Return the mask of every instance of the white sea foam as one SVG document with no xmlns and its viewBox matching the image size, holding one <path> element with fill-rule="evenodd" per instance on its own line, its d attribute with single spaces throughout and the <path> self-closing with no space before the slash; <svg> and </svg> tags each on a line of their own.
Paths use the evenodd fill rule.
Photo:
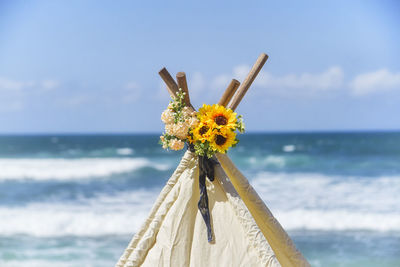
<svg viewBox="0 0 400 267">
<path fill-rule="evenodd" d="M 165 164 L 154 163 L 145 158 L 91 158 L 69 159 L 43 159 L 28 158 L 24 159 L 0 159 L 0 180 L 15 180 L 22 179 L 45 180 L 51 179 L 58 180 L 66 180 L 93 177 L 103 177 L 115 174 L 130 172 L 146 167 L 150 167 L 159 170 L 166 170 L 170 167 Z"/>
<path fill-rule="evenodd" d="M 34 259 L 21 259 L 17 260 L 6 260 L 8 261 L 2 263 L 2 266 L 5 267 L 27 266 L 32 267 L 51 267 L 55 266 L 62 267 L 71 267 L 71 262 L 64 262 L 58 261 L 56 262 L 52 259 L 40 259 L 42 260 Z M 79 260 L 75 259 L 74 263 L 77 262 L 82 262 L 82 260 Z M 94 266 L 92 265 L 79 265 L 82 266 Z M 92 263 L 89 260 L 89 264 Z"/>
<path fill-rule="evenodd" d="M 132 155 L 134 151 L 133 149 L 129 148 L 120 148 L 116 149 L 117 154 L 122 155 Z"/>
<path fill-rule="evenodd" d="M 298 210 L 286 211 L 280 211 L 274 212 L 274 215 L 286 230 L 296 230 L 300 229 L 315 230 L 340 231 L 356 230 L 379 231 L 400 231 L 400 214 L 396 213 L 385 213 L 361 212 L 346 210 L 314 210 L 296 209 Z"/>
<path fill-rule="evenodd" d="M 251 182 L 259 194 L 281 223 L 287 229 L 339 230 L 400 231 L 400 202 L 398 197 L 400 193 L 400 177 L 352 177 L 330 176 L 319 174 L 298 174 L 260 172 Z"/>
<path fill-rule="evenodd" d="M 156 197 L 159 192 L 142 190 L 120 194 L 116 196 L 102 196 L 77 203 L 64 204 L 58 203 L 33 203 L 23 207 L 0 207 L 0 235 L 11 236 L 9 235 L 23 234 L 41 237 L 66 236 L 94 236 L 124 234 L 132 234 L 136 232 L 147 216 Z"/>
<path fill-rule="evenodd" d="M 285 152 L 291 152 L 295 151 L 296 147 L 295 145 L 287 145 L 283 146 L 282 150 Z"/>
<path fill-rule="evenodd" d="M 321 174 L 291 173 L 280 173 L 260 172 L 251 181 L 256 190 L 268 204 L 272 208 L 276 210 L 298 210 L 302 209 L 313 210 L 347 210 L 350 212 L 360 212 L 381 214 L 382 213 L 393 213 L 400 214 L 400 202 L 398 197 L 400 194 L 400 177 L 353 177 L 331 176 Z"/>
<path fill-rule="evenodd" d="M 120 255 L 122 249 L 118 247 L 108 248 L 101 258 L 95 252 L 87 251 L 91 248 L 83 247 L 79 247 L 69 254 L 60 252 L 61 248 L 57 248 L 57 252 L 51 255 L 45 254 L 48 253 L 48 249 L 38 248 L 35 250 L 19 251 L 19 254 L 24 256 L 17 259 L 8 259 L 1 262 L 1 267 L 15 267 L 19 266 L 38 267 L 62 267 L 83 266 L 87 267 L 110 266 L 114 266 Z M 15 255 L 14 251 L 11 255 Z M 118 251 L 111 251 L 116 250 Z"/>
<path fill-rule="evenodd" d="M 346 182 L 343 177 L 338 177 L 319 175 L 259 173 L 251 182 L 272 212 L 285 229 L 292 230 L 304 229 L 313 230 L 342 231 L 353 230 L 386 231 L 400 232 L 400 205 L 398 198 L 400 187 L 400 177 L 362 178 L 348 178 Z M 0 235 L 10 235 L 23 234 L 42 237 L 63 236 L 96 236 L 122 234 L 129 235 L 137 231 L 146 218 L 159 192 L 159 189 L 133 191 L 109 195 L 99 195 L 94 198 L 84 198 L 72 203 L 32 203 L 22 207 L 0 207 Z"/>
<path fill-rule="evenodd" d="M 262 167 L 272 167 L 283 168 L 287 164 L 285 156 L 284 156 L 271 155 L 264 158 L 254 157 L 249 157 L 248 162 L 252 165 Z"/>
</svg>

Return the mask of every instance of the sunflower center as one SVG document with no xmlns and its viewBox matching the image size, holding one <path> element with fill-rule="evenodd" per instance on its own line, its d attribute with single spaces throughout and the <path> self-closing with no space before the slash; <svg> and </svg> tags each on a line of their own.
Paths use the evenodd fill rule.
<svg viewBox="0 0 400 267">
<path fill-rule="evenodd" d="M 210 128 L 206 126 L 202 126 L 199 131 L 200 135 L 204 135 L 209 129 Z"/>
<path fill-rule="evenodd" d="M 216 135 L 215 143 L 220 146 L 225 144 L 225 143 L 227 140 L 228 139 L 221 135 Z"/>
<path fill-rule="evenodd" d="M 220 115 L 216 117 L 215 118 L 214 120 L 217 125 L 225 125 L 227 124 L 227 120 L 226 117 L 225 117 L 221 115 Z"/>
</svg>

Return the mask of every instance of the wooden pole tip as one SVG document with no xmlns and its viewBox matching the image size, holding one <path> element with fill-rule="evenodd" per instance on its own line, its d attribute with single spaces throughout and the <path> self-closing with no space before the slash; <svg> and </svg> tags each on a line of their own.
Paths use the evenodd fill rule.
<svg viewBox="0 0 400 267">
<path fill-rule="evenodd" d="M 270 57 L 265 53 L 261 53 L 259 57 L 263 57 L 267 59 Z"/>
<path fill-rule="evenodd" d="M 186 76 L 185 72 L 178 72 L 176 75 L 177 79 L 178 77 L 181 78 Z"/>
<path fill-rule="evenodd" d="M 232 79 L 232 83 L 239 85 L 240 85 L 240 82 L 238 80 L 234 79 Z"/>
</svg>

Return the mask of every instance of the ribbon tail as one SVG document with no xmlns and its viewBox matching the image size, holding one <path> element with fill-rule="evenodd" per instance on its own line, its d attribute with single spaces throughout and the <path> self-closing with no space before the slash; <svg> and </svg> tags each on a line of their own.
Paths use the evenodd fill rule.
<svg viewBox="0 0 400 267">
<path fill-rule="evenodd" d="M 199 181 L 200 195 L 200 199 L 198 203 L 198 208 L 201 214 L 206 225 L 207 229 L 208 242 L 212 242 L 213 241 L 213 237 L 211 223 L 209 208 L 208 198 L 206 186 L 206 174 L 204 166 L 205 160 L 203 157 L 199 157 L 199 164 L 200 170 Z"/>
<path fill-rule="evenodd" d="M 208 158 L 204 157 L 203 167 L 205 170 L 207 178 L 211 181 L 214 181 L 215 177 L 214 169 L 215 165 L 217 165 L 219 164 L 218 161 L 213 158 Z"/>
</svg>

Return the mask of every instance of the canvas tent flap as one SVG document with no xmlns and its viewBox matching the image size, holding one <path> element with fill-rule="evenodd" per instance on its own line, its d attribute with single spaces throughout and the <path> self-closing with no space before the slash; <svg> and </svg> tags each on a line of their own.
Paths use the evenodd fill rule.
<svg viewBox="0 0 400 267">
<path fill-rule="evenodd" d="M 245 177 L 236 167 L 226 154 L 217 154 L 217 157 L 221 165 L 225 171 L 231 182 L 255 220 L 259 228 L 268 241 L 280 263 L 284 266 L 291 266 L 295 267 L 300 266 L 311 266 L 299 251 L 298 251 L 293 242 L 277 220 L 275 218 L 271 212 Z"/>
<path fill-rule="evenodd" d="M 215 242 L 208 243 L 206 226 L 200 213 L 197 208 L 197 203 L 199 199 L 198 170 L 197 158 L 194 153 L 187 151 L 177 169 L 165 186 L 151 211 L 149 216 L 144 225 L 136 234 L 120 259 L 116 266 L 230 266 L 281 266 L 269 244 L 238 194 L 235 190 L 221 166 L 216 166 L 216 180 L 212 182 L 207 181 L 207 187 L 212 224 Z"/>
</svg>

